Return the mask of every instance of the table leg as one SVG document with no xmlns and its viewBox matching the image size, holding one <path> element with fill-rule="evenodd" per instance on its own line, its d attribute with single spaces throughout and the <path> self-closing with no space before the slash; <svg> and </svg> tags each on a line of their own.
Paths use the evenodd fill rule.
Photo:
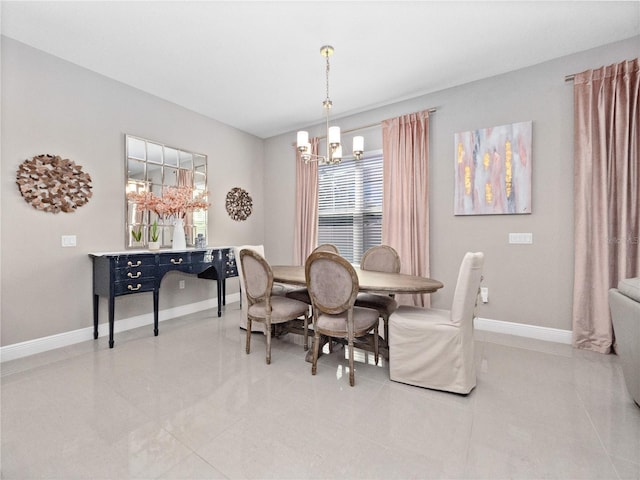
<svg viewBox="0 0 640 480">
<path fill-rule="evenodd" d="M 216 284 L 217 282 L 217 301 L 218 307 L 217 316 L 221 318 L 222 312 L 222 283 L 224 280 L 217 279 Z"/>
<path fill-rule="evenodd" d="M 158 336 L 159 332 L 159 311 L 158 313 L 159 307 L 159 289 L 155 289 L 153 292 L 153 298 L 154 320 L 154 336 Z"/>
<path fill-rule="evenodd" d="M 320 343 L 318 347 L 318 357 L 319 359 L 322 355 L 324 346 L 328 343 L 329 339 L 327 336 L 321 334 L 320 339 Z M 311 347 L 308 351 L 305 357 L 305 361 L 309 363 L 313 363 L 313 349 L 314 351 L 313 345 L 313 343 Z M 313 341 L 315 341 L 314 337 L 312 336 Z"/>
<path fill-rule="evenodd" d="M 222 304 L 225 305 L 226 305 L 226 278 L 223 277 L 219 282 L 222 282 Z"/>
<path fill-rule="evenodd" d="M 109 298 L 108 313 L 109 311 L 109 348 L 114 348 L 114 311 L 115 297 L 112 295 L 110 295 Z"/>
<path fill-rule="evenodd" d="M 98 321 L 99 299 L 99 295 L 94 294 L 93 299 L 93 309 L 94 331 L 94 339 L 98 339 Z"/>
</svg>

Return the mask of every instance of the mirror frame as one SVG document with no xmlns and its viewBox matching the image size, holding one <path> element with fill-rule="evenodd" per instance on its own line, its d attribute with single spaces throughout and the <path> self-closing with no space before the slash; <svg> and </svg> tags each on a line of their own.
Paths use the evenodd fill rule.
<svg viewBox="0 0 640 480">
<path fill-rule="evenodd" d="M 172 221 L 158 216 L 155 212 L 143 211 L 136 211 L 136 206 L 127 199 L 127 194 L 132 191 L 150 191 L 160 196 L 165 188 L 171 186 L 188 186 L 194 189 L 194 194 L 207 191 L 208 179 L 207 175 L 208 159 L 207 155 L 171 146 L 155 141 L 132 135 L 125 134 L 125 190 L 124 194 L 125 210 L 125 248 L 130 249 L 148 248 L 151 226 L 154 221 L 158 222 L 160 248 L 170 248 L 172 244 L 173 228 Z M 202 234 L 207 238 L 208 209 L 187 214 L 184 223 L 187 247 L 194 247 L 197 235 Z M 131 233 L 134 228 L 142 230 L 141 242 L 135 242 Z"/>
</svg>

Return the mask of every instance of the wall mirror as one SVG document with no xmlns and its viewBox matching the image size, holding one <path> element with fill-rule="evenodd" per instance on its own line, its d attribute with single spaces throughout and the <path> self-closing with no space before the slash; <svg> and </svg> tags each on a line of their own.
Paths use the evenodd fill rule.
<svg viewBox="0 0 640 480">
<path fill-rule="evenodd" d="M 125 158 L 126 180 L 125 191 L 126 219 L 125 232 L 126 236 L 125 243 L 126 248 L 145 248 L 150 240 L 152 223 L 157 220 L 160 247 L 170 247 L 172 242 L 173 228 L 173 221 L 159 216 L 153 212 L 139 210 L 136 205 L 130 202 L 126 195 L 130 192 L 151 192 L 160 197 L 166 187 L 188 186 L 194 189 L 194 195 L 207 191 L 207 156 L 180 148 L 171 147 L 161 143 L 125 134 L 126 153 Z M 198 234 L 202 233 L 206 239 L 208 217 L 206 209 L 188 214 L 184 220 L 187 246 L 193 247 Z M 142 232 L 141 239 L 138 243 L 131 234 L 133 230 Z"/>
</svg>

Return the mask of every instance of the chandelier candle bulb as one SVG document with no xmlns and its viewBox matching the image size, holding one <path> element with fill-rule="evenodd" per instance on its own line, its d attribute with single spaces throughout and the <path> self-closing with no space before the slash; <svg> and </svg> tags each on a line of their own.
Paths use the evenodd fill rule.
<svg viewBox="0 0 640 480">
<path fill-rule="evenodd" d="M 340 145 L 338 145 L 333 153 L 332 158 L 334 161 L 335 162 L 339 162 L 342 158 L 342 146 Z"/>
<path fill-rule="evenodd" d="M 353 152 L 356 157 L 357 157 L 363 153 L 364 149 L 364 137 L 362 136 L 355 136 L 353 139 Z"/>
<path fill-rule="evenodd" d="M 333 146 L 336 146 L 340 144 L 340 127 L 338 126 L 333 126 L 329 128 L 328 135 L 328 139 L 329 143 Z"/>
<path fill-rule="evenodd" d="M 304 131 L 299 131 L 297 134 L 297 146 L 300 147 L 306 146 L 309 142 L 308 132 Z"/>
</svg>

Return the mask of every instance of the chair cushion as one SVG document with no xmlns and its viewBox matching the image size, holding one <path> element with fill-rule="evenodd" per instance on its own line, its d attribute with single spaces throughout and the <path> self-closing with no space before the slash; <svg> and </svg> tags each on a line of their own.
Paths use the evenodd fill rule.
<svg viewBox="0 0 640 480">
<path fill-rule="evenodd" d="M 297 318 L 304 315 L 308 312 L 309 305 L 305 303 L 296 300 L 281 296 L 271 296 L 271 303 L 272 310 L 271 315 L 271 323 L 279 323 Z M 253 318 L 266 319 L 266 301 L 261 301 L 249 306 L 248 313 Z"/>
<path fill-rule="evenodd" d="M 307 288 L 299 288 L 288 291 L 286 294 L 287 297 L 306 303 L 310 305 L 311 301 L 309 293 Z"/>
<path fill-rule="evenodd" d="M 395 299 L 386 295 L 382 295 L 367 293 L 359 293 L 356 299 L 355 305 L 361 307 L 376 309 L 381 314 L 390 315 L 399 307 Z"/>
<path fill-rule="evenodd" d="M 291 291 L 291 289 L 289 286 L 277 283 L 274 283 L 273 285 L 271 294 L 273 295 L 286 296 L 289 291 Z"/>
<path fill-rule="evenodd" d="M 640 277 L 625 279 L 621 280 L 618 285 L 618 289 L 621 293 L 634 300 L 640 303 Z"/>
<path fill-rule="evenodd" d="M 353 307 L 354 331 L 357 335 L 361 335 L 371 330 L 379 322 L 379 314 L 377 310 L 359 307 Z M 346 338 L 347 334 L 347 311 L 342 313 L 333 315 L 321 313 L 318 319 L 318 329 L 330 331 L 339 334 L 343 334 Z"/>
</svg>

